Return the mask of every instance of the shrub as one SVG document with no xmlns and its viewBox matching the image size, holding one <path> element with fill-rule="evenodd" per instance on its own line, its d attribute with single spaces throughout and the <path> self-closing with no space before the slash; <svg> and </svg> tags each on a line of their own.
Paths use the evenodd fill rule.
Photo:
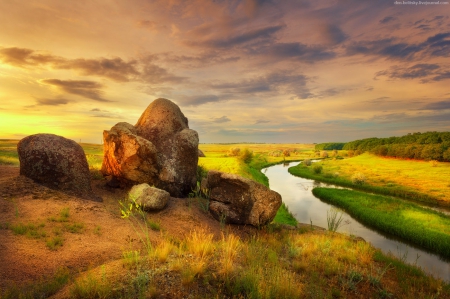
<svg viewBox="0 0 450 299">
<path fill-rule="evenodd" d="M 228 151 L 228 156 L 238 156 L 240 153 L 240 148 L 230 148 L 229 153 Z"/>
<path fill-rule="evenodd" d="M 357 172 L 352 175 L 351 179 L 353 183 L 359 185 L 363 185 L 365 183 L 366 179 L 365 175 L 363 173 Z"/>
<path fill-rule="evenodd" d="M 246 150 L 245 148 L 241 154 L 240 153 L 239 159 L 245 163 L 248 164 L 252 161 L 253 157 L 253 152 L 246 148 Z"/>
<path fill-rule="evenodd" d="M 283 156 L 285 157 L 289 157 L 290 155 L 290 150 L 287 149 L 283 151 Z"/>
<path fill-rule="evenodd" d="M 200 182 L 202 181 L 202 179 L 207 177 L 208 171 L 203 165 L 198 165 L 197 168 L 197 172 L 196 177 L 197 175 L 197 181 Z"/>
<path fill-rule="evenodd" d="M 302 162 L 303 164 L 303 165 L 307 166 L 311 166 L 312 163 L 310 159 L 306 159 Z"/>
<path fill-rule="evenodd" d="M 320 154 L 321 157 L 324 158 L 328 158 L 328 152 L 324 151 L 323 150 Z"/>
<path fill-rule="evenodd" d="M 314 173 L 319 174 L 322 172 L 322 165 L 316 164 L 313 166 L 313 169 Z"/>
</svg>

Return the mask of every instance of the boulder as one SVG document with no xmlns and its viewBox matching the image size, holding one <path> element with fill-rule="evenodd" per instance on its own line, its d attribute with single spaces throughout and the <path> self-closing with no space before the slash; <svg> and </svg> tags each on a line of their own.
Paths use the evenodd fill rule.
<svg viewBox="0 0 450 299">
<path fill-rule="evenodd" d="M 226 223 L 243 224 L 249 224 L 257 227 L 263 225 L 269 224 L 274 218 L 282 202 L 281 196 L 276 192 L 271 190 L 263 185 L 252 180 L 235 175 L 214 171 L 209 171 L 206 181 L 204 183 L 205 187 L 209 189 L 210 195 L 210 203 L 209 207 L 210 211 L 215 218 L 219 220 L 224 218 Z"/>
<path fill-rule="evenodd" d="M 123 184 L 135 184 L 146 183 L 169 192 L 171 196 L 180 197 L 187 195 L 196 186 L 196 175 L 198 160 L 198 133 L 188 128 L 188 120 L 177 105 L 169 100 L 160 98 L 152 102 L 141 116 L 135 126 L 125 123 L 118 123 L 109 131 L 104 131 L 103 135 L 104 141 L 104 158 L 102 166 L 102 174 L 112 176 Z"/>
<path fill-rule="evenodd" d="M 152 187 L 145 183 L 133 186 L 128 195 L 129 199 L 133 201 L 141 206 L 143 210 L 147 211 L 162 210 L 167 204 L 170 198 L 170 194 L 166 191 L 156 188 Z"/>
<path fill-rule="evenodd" d="M 199 148 L 198 151 L 198 157 L 205 157 L 205 155 Z"/>
<path fill-rule="evenodd" d="M 74 141 L 63 137 L 51 134 L 35 134 L 24 138 L 17 144 L 17 148 L 20 162 L 20 174 L 25 176 L 40 184 L 50 188 L 58 190 L 87 199 L 101 201 L 101 198 L 96 197 L 91 189 L 90 174 L 89 168 L 85 154 L 81 146 Z"/>
</svg>

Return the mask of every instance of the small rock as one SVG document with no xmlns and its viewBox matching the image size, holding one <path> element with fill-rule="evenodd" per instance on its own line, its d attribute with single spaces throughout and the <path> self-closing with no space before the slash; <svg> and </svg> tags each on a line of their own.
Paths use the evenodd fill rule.
<svg viewBox="0 0 450 299">
<path fill-rule="evenodd" d="M 129 199 L 134 201 L 138 204 L 142 206 L 143 210 L 150 211 L 158 210 L 162 210 L 167 204 L 170 198 L 170 194 L 166 191 L 153 187 L 152 187 L 145 183 L 133 186 L 129 193 Z"/>
</svg>

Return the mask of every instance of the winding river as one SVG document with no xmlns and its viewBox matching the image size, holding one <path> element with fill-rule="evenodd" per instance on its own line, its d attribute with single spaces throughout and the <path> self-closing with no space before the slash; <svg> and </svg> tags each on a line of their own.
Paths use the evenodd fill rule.
<svg viewBox="0 0 450 299">
<path fill-rule="evenodd" d="M 269 179 L 270 188 L 275 191 L 281 194 L 283 201 L 287 206 L 298 222 L 316 225 L 325 228 L 327 227 L 327 212 L 333 206 L 323 202 L 314 196 L 311 191 L 315 187 L 325 187 L 340 188 L 340 187 L 319 182 L 314 180 L 293 176 L 288 171 L 288 167 L 298 164 L 297 162 L 281 164 L 262 169 L 262 171 Z M 438 256 L 408 244 L 394 237 L 378 232 L 363 225 L 344 212 L 344 220 L 347 224 L 341 227 L 338 231 L 344 233 L 361 237 L 386 253 L 391 253 L 401 259 L 412 264 L 416 264 L 428 273 L 440 278 L 450 283 L 450 263 L 444 260 Z"/>
</svg>

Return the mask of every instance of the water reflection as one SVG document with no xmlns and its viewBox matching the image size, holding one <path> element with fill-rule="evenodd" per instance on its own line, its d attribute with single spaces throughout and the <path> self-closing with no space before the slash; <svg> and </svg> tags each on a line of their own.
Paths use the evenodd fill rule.
<svg viewBox="0 0 450 299">
<path fill-rule="evenodd" d="M 317 199 L 310 191 L 316 187 L 340 187 L 304 178 L 296 177 L 288 173 L 287 168 L 290 163 L 284 163 L 263 169 L 263 171 L 269 179 L 270 188 L 275 191 L 281 194 L 283 201 L 299 222 L 316 225 L 327 228 L 327 212 L 332 206 Z M 391 236 L 379 233 L 364 226 L 344 212 L 344 222 L 350 222 L 338 230 L 341 232 L 361 237 L 386 253 L 390 252 L 396 256 L 403 259 L 411 264 L 415 263 L 427 272 L 450 282 L 450 264 L 434 254 L 432 254 L 401 241 Z"/>
</svg>

